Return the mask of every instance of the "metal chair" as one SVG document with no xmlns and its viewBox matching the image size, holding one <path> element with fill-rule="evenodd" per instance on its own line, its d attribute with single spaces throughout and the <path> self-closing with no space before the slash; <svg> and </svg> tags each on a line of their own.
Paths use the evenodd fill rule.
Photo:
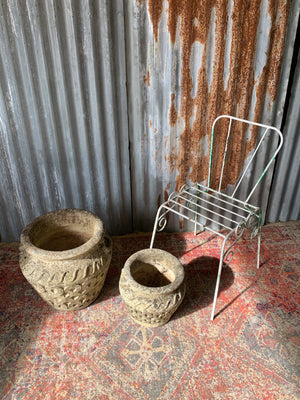
<svg viewBox="0 0 300 400">
<path fill-rule="evenodd" d="M 226 115 L 220 115 L 213 123 L 212 130 L 207 184 L 197 183 L 183 186 L 179 191 L 171 193 L 167 201 L 160 205 L 156 215 L 150 248 L 153 247 L 156 231 L 163 230 L 167 222 L 167 214 L 172 213 L 194 224 L 194 234 L 197 235 L 197 229 L 201 231 L 208 230 L 224 239 L 221 247 L 220 258 L 211 315 L 211 320 L 214 319 L 215 310 L 223 264 L 229 265 L 233 256 L 232 248 L 242 235 L 245 229 L 252 229 L 251 238 L 258 236 L 257 259 L 257 269 L 260 264 L 260 251 L 262 212 L 262 208 L 249 203 L 256 189 L 277 155 L 283 143 L 283 135 L 277 128 Z M 240 169 L 235 185 L 230 183 L 230 175 L 233 167 L 230 163 L 237 153 L 242 152 L 242 147 L 244 151 Z M 234 235 L 234 241 L 226 248 L 227 240 Z M 249 141 L 253 141 L 253 146 L 249 145 L 248 152 L 244 150 Z M 267 139 L 271 140 L 267 146 Z M 261 159 L 256 158 L 262 154 Z"/>
</svg>

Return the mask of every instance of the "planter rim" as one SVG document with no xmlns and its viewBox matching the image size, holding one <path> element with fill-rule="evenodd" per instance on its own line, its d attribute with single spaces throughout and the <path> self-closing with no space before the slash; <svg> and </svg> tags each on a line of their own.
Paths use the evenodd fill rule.
<svg viewBox="0 0 300 400">
<path fill-rule="evenodd" d="M 71 259 L 89 251 L 94 247 L 102 240 L 105 233 L 103 223 L 101 219 L 95 214 L 89 211 L 81 209 L 71 208 L 66 209 L 62 209 L 51 211 L 40 216 L 34 219 L 25 227 L 21 233 L 20 241 L 22 246 L 26 246 L 26 251 L 31 254 L 50 261 L 57 260 L 63 260 Z M 67 250 L 57 251 L 45 250 L 38 247 L 33 244 L 30 238 L 30 233 L 33 228 L 39 223 L 47 220 L 49 217 L 58 215 L 66 213 L 71 213 L 84 216 L 85 215 L 90 218 L 92 218 L 95 223 L 95 228 L 94 232 L 92 236 L 88 241 L 81 245 Z"/>
<path fill-rule="evenodd" d="M 171 293 L 179 287 L 183 283 L 184 279 L 184 269 L 180 261 L 175 256 L 168 252 L 160 249 L 153 248 L 151 249 L 147 249 L 141 250 L 133 254 L 129 257 L 125 263 L 122 273 L 125 273 L 126 278 L 135 289 L 136 291 L 142 293 L 145 297 L 149 296 L 163 294 L 167 294 Z M 156 287 L 146 286 L 139 283 L 134 279 L 131 273 L 131 267 L 134 261 L 138 260 L 145 262 L 142 257 L 146 254 L 153 254 L 153 257 L 159 259 L 163 257 L 166 257 L 172 262 L 173 272 L 175 272 L 175 277 L 174 281 L 169 284 L 162 286 Z M 155 266 L 155 262 L 153 265 Z M 146 261 L 149 262 L 149 260 Z"/>
</svg>

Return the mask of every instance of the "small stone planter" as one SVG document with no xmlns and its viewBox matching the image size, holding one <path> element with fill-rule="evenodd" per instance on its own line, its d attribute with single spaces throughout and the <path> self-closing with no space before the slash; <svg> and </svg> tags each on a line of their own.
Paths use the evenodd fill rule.
<svg viewBox="0 0 300 400">
<path fill-rule="evenodd" d="M 58 310 L 76 310 L 84 308 L 93 302 L 98 296 L 104 283 L 111 259 L 112 249 L 112 241 L 106 233 L 101 219 L 92 213 L 84 210 L 72 209 L 65 209 L 51 212 L 41 216 L 32 221 L 22 232 L 20 250 L 20 267 L 25 277 L 28 281 L 44 300 L 54 308 Z"/>
<path fill-rule="evenodd" d="M 184 270 L 179 260 L 168 252 L 157 249 L 146 249 L 133 254 L 126 262 L 122 270 L 119 285 L 120 293 L 128 312 L 134 321 L 142 325 L 150 327 L 156 327 L 166 324 L 182 302 L 185 294 Z"/>
</svg>

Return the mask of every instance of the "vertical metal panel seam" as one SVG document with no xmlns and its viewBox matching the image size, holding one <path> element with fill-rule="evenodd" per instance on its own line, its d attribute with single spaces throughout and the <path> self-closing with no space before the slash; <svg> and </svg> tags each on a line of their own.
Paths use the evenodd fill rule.
<svg viewBox="0 0 300 400">
<path fill-rule="evenodd" d="M 130 78 L 128 68 L 127 61 L 127 57 L 125 60 L 125 72 L 126 82 L 125 84 L 126 88 L 127 110 L 127 128 L 128 146 L 129 160 L 130 188 L 130 192 L 131 202 L 130 200 L 131 208 L 131 226 L 134 231 L 134 220 L 133 211 L 134 207 L 133 202 L 133 182 L 132 177 L 133 173 L 132 158 L 131 152 L 133 151 L 131 143 L 130 134 L 130 105 L 129 82 L 128 84 Z M 130 28 L 128 22 L 129 21 L 127 11 L 127 0 L 123 0 L 123 10 L 124 32 L 124 36 L 125 54 L 130 54 L 129 49 L 128 38 L 129 34 L 128 31 Z"/>
</svg>

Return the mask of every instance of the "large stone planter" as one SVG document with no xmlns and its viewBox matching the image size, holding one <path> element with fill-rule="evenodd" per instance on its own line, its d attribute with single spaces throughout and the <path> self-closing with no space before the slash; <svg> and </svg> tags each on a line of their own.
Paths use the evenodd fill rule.
<svg viewBox="0 0 300 400">
<path fill-rule="evenodd" d="M 32 221 L 22 232 L 20 250 L 20 266 L 23 274 L 28 281 L 46 302 L 56 309 L 61 310 L 75 310 L 83 308 L 92 303 L 98 296 L 104 283 L 111 259 L 112 249 L 112 243 L 110 238 L 106 233 L 101 219 L 92 213 L 84 210 L 66 209 L 51 212 L 41 216 Z"/>
<path fill-rule="evenodd" d="M 182 266 L 178 259 L 169 253 L 165 251 L 157 249 L 146 249 L 133 254 L 126 262 L 122 270 L 119 285 L 120 293 L 128 312 L 134 321 L 142 325 L 150 327 L 160 326 L 166 324 L 177 309 L 181 303 L 185 294 L 184 271 Z"/>
</svg>

